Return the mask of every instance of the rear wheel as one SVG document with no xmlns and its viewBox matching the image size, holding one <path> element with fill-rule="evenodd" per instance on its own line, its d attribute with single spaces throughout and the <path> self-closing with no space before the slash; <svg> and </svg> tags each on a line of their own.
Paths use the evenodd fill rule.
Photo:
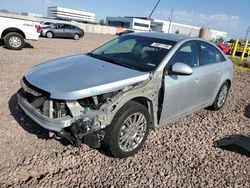
<svg viewBox="0 0 250 188">
<path fill-rule="evenodd" d="M 4 41 L 7 48 L 13 50 L 21 50 L 25 45 L 24 37 L 18 33 L 12 32 L 10 33 L 9 33 L 4 37 Z"/>
<path fill-rule="evenodd" d="M 225 82 L 221 87 L 212 106 L 208 107 L 212 110 L 220 110 L 224 105 L 226 101 L 228 94 L 229 89 L 229 85 L 228 82 Z"/>
<path fill-rule="evenodd" d="M 75 39 L 73 40 L 79 40 L 80 38 L 81 37 L 77 34 L 74 34 L 73 38 Z"/>
<path fill-rule="evenodd" d="M 53 33 L 49 31 L 49 32 L 46 33 L 46 37 L 49 38 L 53 38 Z"/>
<path fill-rule="evenodd" d="M 117 113 L 111 124 L 106 128 L 105 132 L 105 136 L 103 142 L 104 149 L 110 153 L 113 157 L 123 158 L 128 157 L 138 152 L 138 151 L 143 145 L 148 135 L 150 119 L 148 111 L 146 107 L 139 103 L 132 101 L 130 101 L 121 108 Z"/>
</svg>

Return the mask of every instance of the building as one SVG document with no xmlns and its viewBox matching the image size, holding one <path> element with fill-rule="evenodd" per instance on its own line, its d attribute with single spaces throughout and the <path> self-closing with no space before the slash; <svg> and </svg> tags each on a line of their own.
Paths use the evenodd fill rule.
<svg viewBox="0 0 250 188">
<path fill-rule="evenodd" d="M 94 13 L 83 11 L 72 9 L 65 8 L 61 7 L 48 7 L 48 17 L 53 18 L 64 20 L 72 21 L 87 22 L 95 22 L 95 13 Z"/>
<path fill-rule="evenodd" d="M 151 22 L 151 27 L 152 31 L 163 32 L 168 33 L 173 33 L 191 36 L 194 37 L 198 37 L 200 33 L 201 27 L 194 26 L 190 25 L 173 22 L 162 20 L 156 19 L 152 19 Z M 210 29 L 209 32 L 209 39 L 215 41 L 222 38 L 225 40 L 227 35 L 227 33 L 222 31 L 214 30 Z"/>
<path fill-rule="evenodd" d="M 149 20 L 141 19 L 133 17 L 107 17 L 106 20 L 107 25 L 112 26 L 119 27 L 123 28 L 136 30 L 143 31 L 150 31 L 150 27 L 151 21 Z"/>
<path fill-rule="evenodd" d="M 216 41 L 214 40 L 223 39 L 225 40 L 227 36 L 227 33 L 222 31 L 212 30 L 210 30 L 210 39 Z"/>
<path fill-rule="evenodd" d="M 25 16 L 38 17 L 42 17 L 42 15 L 41 14 L 31 13 L 26 12 L 22 12 L 21 15 Z"/>
<path fill-rule="evenodd" d="M 168 33 L 173 33 L 185 35 L 195 37 L 199 37 L 201 27 L 194 26 L 180 23 L 167 21 L 165 20 L 155 19 L 144 17 L 107 17 L 106 20 L 108 25 L 118 27 L 143 31 L 152 31 Z M 209 35 L 208 39 L 211 40 L 215 41 L 222 38 L 226 40 L 227 33 L 222 31 L 213 30 L 209 30 Z"/>
</svg>

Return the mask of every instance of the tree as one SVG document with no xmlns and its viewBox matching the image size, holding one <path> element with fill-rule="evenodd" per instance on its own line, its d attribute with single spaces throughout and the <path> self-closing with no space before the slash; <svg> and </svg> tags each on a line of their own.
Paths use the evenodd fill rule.
<svg viewBox="0 0 250 188">
<path fill-rule="evenodd" d="M 105 23 L 104 19 L 102 19 L 99 21 L 100 25 L 105 25 Z"/>
</svg>

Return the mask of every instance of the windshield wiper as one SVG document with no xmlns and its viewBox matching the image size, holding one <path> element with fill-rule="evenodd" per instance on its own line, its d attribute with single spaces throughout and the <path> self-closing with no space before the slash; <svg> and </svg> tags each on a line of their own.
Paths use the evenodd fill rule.
<svg viewBox="0 0 250 188">
<path fill-rule="evenodd" d="M 102 56 L 98 54 L 88 53 L 87 55 L 97 59 L 103 60 L 111 63 L 119 65 L 125 67 L 136 70 L 139 70 L 137 69 L 133 66 L 126 64 L 124 64 L 118 61 L 113 59 L 106 56 Z"/>
</svg>

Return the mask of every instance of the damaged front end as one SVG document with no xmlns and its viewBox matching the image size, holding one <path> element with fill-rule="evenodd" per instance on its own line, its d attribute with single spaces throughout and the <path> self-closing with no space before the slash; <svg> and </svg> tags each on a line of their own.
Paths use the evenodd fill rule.
<svg viewBox="0 0 250 188">
<path fill-rule="evenodd" d="M 51 99 L 49 93 L 32 86 L 25 78 L 21 80 L 21 88 L 18 92 L 18 103 L 21 109 L 32 119 L 41 126 L 51 131 L 50 135 L 54 135 L 65 138 L 69 141 L 76 146 L 80 146 L 80 145 L 84 139 L 84 142 L 92 147 L 100 147 L 100 141 L 104 138 L 104 133 L 103 129 L 110 123 L 110 119 L 107 105 L 111 103 L 111 99 L 119 93 L 119 91 L 106 94 L 102 94 L 78 100 L 61 100 Z M 114 108 L 111 104 L 111 111 L 113 107 Z"/>
</svg>

